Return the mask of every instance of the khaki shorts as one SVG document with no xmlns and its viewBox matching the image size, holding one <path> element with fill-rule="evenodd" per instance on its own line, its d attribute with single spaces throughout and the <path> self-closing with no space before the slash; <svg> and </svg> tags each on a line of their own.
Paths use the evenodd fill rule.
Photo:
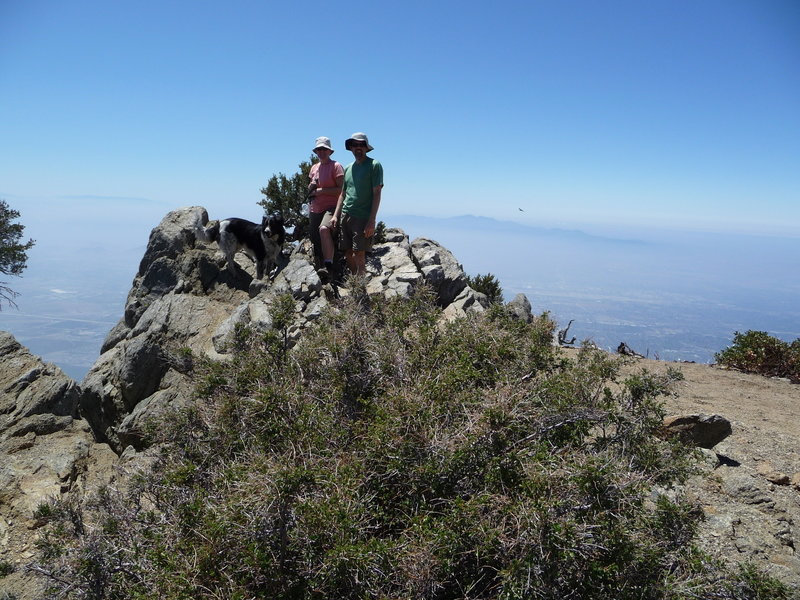
<svg viewBox="0 0 800 600">
<path fill-rule="evenodd" d="M 309 220 L 311 231 L 318 233 L 319 227 L 330 227 L 330 222 L 334 212 L 326 210 L 320 213 L 309 213 Z"/>
<path fill-rule="evenodd" d="M 359 218 L 343 213 L 341 219 L 341 231 L 339 239 L 339 246 L 342 251 L 350 250 L 355 251 L 369 251 L 372 247 L 373 237 L 367 238 L 364 235 L 364 230 L 368 220 L 367 218 Z"/>
</svg>

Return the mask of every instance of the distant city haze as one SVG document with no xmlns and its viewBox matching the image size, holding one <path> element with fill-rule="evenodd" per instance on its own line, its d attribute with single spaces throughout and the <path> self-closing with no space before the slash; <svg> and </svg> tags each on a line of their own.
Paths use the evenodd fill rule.
<svg viewBox="0 0 800 600">
<path fill-rule="evenodd" d="M 432 237 L 451 250 L 463 264 L 468 274 L 492 272 L 500 281 L 507 301 L 519 292 L 527 294 L 535 312 L 549 311 L 563 328 L 573 319 L 569 333 L 580 341 L 589 339 L 605 349 L 615 350 L 621 341 L 640 353 L 666 360 L 713 362 L 713 354 L 730 344 L 734 331 L 764 330 L 788 342 L 800 336 L 800 237 L 794 238 L 623 227 L 595 226 L 592 231 L 533 227 L 483 218 L 467 217 L 437 220 L 409 217 L 396 219 L 410 235 Z"/>
<path fill-rule="evenodd" d="M 800 282 L 800 238 L 794 238 L 599 226 L 578 228 L 539 227 L 475 216 L 440 218 L 385 214 L 386 226 L 402 228 L 411 237 L 430 237 L 451 250 L 469 275 L 492 273 L 500 280 L 507 301 L 519 292 L 527 295 L 536 313 L 548 311 L 563 329 L 572 320 L 569 335 L 613 351 L 623 341 L 639 353 L 663 360 L 713 362 L 713 354 L 730 344 L 734 331 L 762 330 L 788 341 L 800 337 Z M 105 226 L 92 229 L 92 224 L 70 223 L 68 214 L 53 209 L 27 212 L 26 233 L 38 239 L 23 277 L 7 281 L 19 292 L 18 309 L 4 307 L 0 315 L 0 329 L 11 331 L 22 344 L 80 381 L 97 358 L 104 336 L 122 318 L 125 299 L 146 247 L 148 233 L 168 211 L 157 205 L 145 211 L 133 210 L 115 210 L 116 216 L 104 213 Z M 57 237 L 51 223 L 60 223 L 66 233 L 80 231 L 81 235 Z"/>
</svg>

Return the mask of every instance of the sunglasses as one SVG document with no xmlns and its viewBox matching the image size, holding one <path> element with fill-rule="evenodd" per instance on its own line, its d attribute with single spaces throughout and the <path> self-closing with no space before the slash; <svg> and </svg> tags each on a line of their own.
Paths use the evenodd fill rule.
<svg viewBox="0 0 800 600">
<path fill-rule="evenodd" d="M 367 145 L 365 142 L 361 141 L 351 141 L 349 145 L 351 147 L 349 148 L 358 147 L 366 147 Z"/>
</svg>

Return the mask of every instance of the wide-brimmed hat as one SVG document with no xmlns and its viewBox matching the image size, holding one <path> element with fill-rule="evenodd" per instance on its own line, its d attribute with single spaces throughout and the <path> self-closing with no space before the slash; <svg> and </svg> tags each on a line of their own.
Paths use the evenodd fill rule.
<svg viewBox="0 0 800 600">
<path fill-rule="evenodd" d="M 320 148 L 325 148 L 329 150 L 333 153 L 334 151 L 331 145 L 331 140 L 327 137 L 321 136 L 316 139 L 315 144 L 313 150 L 315 151 Z"/>
<path fill-rule="evenodd" d="M 345 146 L 346 150 L 351 150 L 351 142 L 355 141 L 358 142 L 362 142 L 366 143 L 367 152 L 372 151 L 374 148 L 370 145 L 366 134 L 361 132 L 353 133 L 352 136 L 345 141 Z"/>
</svg>

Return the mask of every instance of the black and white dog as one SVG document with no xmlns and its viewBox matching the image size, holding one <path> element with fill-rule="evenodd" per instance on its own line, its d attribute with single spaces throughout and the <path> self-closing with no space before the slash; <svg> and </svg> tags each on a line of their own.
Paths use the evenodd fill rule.
<svg viewBox="0 0 800 600">
<path fill-rule="evenodd" d="M 217 242 L 226 259 L 227 265 L 231 273 L 236 273 L 234 258 L 237 251 L 242 250 L 256 263 L 256 277 L 261 280 L 265 274 L 269 274 L 276 265 L 285 240 L 285 230 L 282 216 L 264 216 L 261 225 L 239 218 L 230 218 L 219 221 L 213 221 L 204 227 L 198 223 L 196 227 L 196 233 L 198 238 L 206 242 Z"/>
</svg>

